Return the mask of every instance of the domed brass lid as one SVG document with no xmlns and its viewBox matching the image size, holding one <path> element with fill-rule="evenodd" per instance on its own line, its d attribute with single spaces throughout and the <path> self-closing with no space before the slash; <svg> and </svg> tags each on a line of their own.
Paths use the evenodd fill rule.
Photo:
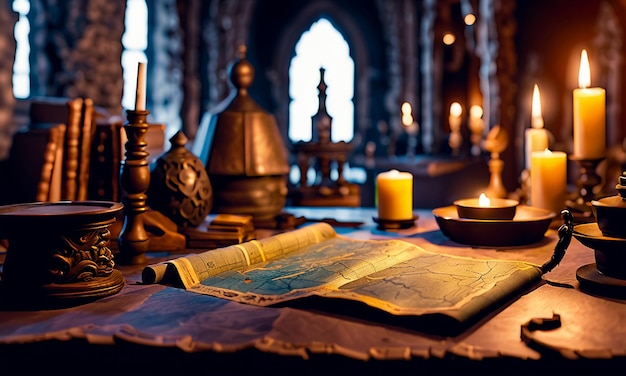
<svg viewBox="0 0 626 376">
<path fill-rule="evenodd" d="M 263 109 L 249 94 L 247 89 L 252 84 L 254 77 L 254 68 L 245 57 L 246 49 L 244 45 L 239 48 L 240 58 L 232 66 L 230 70 L 230 80 L 235 89 L 232 94 L 218 106 L 216 112 L 207 112 L 202 119 L 192 151 L 203 161 L 210 176 L 217 175 L 266 176 L 271 175 L 285 175 L 289 172 L 288 153 L 274 116 Z"/>
</svg>

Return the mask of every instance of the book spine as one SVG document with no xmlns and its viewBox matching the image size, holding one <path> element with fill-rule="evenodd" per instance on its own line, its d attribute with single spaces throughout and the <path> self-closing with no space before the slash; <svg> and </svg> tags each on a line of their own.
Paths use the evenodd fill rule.
<svg viewBox="0 0 626 376">
<path fill-rule="evenodd" d="M 90 155 L 94 130 L 94 111 L 93 100 L 90 98 L 85 98 L 83 102 L 82 125 L 80 147 L 79 167 L 78 176 L 77 193 L 76 200 L 88 200 L 89 169 L 90 163 Z"/>
<path fill-rule="evenodd" d="M 58 146 L 59 148 L 58 140 L 59 126 L 53 126 L 50 130 L 48 136 L 48 141 L 45 148 L 43 157 L 44 159 L 44 163 L 42 167 L 35 200 L 41 202 L 48 201 L 53 180 L 53 172 Z"/>
<path fill-rule="evenodd" d="M 66 139 L 66 146 L 65 165 L 64 167 L 65 173 L 63 185 L 63 199 L 68 200 L 76 200 L 79 154 L 80 133 L 81 129 L 80 123 L 82 115 L 81 111 L 83 103 L 83 98 L 76 98 L 68 101 L 69 111 Z"/>
</svg>

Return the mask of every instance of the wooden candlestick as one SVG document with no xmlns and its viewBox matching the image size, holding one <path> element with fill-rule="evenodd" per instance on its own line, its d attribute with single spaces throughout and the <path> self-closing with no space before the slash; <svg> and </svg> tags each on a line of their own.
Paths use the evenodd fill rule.
<svg viewBox="0 0 626 376">
<path fill-rule="evenodd" d="M 122 165 L 121 172 L 121 184 L 125 194 L 123 200 L 124 223 L 119 238 L 119 254 L 117 258 L 120 264 L 143 264 L 147 262 L 146 253 L 149 247 L 149 237 L 145 229 L 142 215 L 148 210 L 146 193 L 150 184 L 150 172 L 147 160 L 149 153 L 145 150 L 147 145 L 144 138 L 148 129 L 147 116 L 150 112 L 146 110 L 127 110 L 128 121 L 124 126 L 128 140 L 125 145 L 125 160 Z"/>
</svg>

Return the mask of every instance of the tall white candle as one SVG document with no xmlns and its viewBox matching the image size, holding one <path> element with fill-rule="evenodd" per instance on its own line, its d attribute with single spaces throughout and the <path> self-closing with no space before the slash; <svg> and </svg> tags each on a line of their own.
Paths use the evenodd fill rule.
<svg viewBox="0 0 626 376">
<path fill-rule="evenodd" d="M 546 209 L 554 212 L 558 214 L 564 208 L 565 204 L 567 184 L 567 162 L 566 153 L 558 151 L 553 151 L 547 150 L 533 152 L 531 159 L 531 206 Z"/>
<path fill-rule="evenodd" d="M 605 89 L 598 87 L 591 87 L 590 68 L 586 49 L 581 52 L 581 61 L 579 71 L 579 88 L 575 89 L 573 93 L 573 136 L 574 146 L 573 153 L 574 157 L 589 159 L 603 158 L 605 154 L 606 140 Z"/>
<path fill-rule="evenodd" d="M 546 130 L 544 128 L 544 121 L 542 115 L 541 100 L 538 85 L 535 84 L 533 91 L 531 113 L 531 128 L 525 129 L 525 163 L 526 169 L 530 169 L 532 153 L 536 151 L 543 151 L 549 147 L 548 135 Z"/>
<path fill-rule="evenodd" d="M 394 170 L 389 171 L 378 174 L 377 179 L 377 197 L 378 215 L 379 219 L 388 220 L 410 220 L 413 216 L 413 177 L 411 173 Z"/>
<path fill-rule="evenodd" d="M 135 110 L 142 111 L 146 109 L 146 62 L 139 62 L 138 64 L 136 93 Z"/>
</svg>

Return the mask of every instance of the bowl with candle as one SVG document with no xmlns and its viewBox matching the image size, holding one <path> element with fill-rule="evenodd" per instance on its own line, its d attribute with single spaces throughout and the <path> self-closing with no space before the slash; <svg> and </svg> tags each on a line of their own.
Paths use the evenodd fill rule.
<svg viewBox="0 0 626 376">
<path fill-rule="evenodd" d="M 477 198 L 468 198 L 456 200 L 453 203 L 457 210 L 458 216 L 462 218 L 480 220 L 512 220 L 515 216 L 517 207 L 519 204 L 518 200 L 499 198 L 489 198 L 483 193 Z"/>
</svg>

